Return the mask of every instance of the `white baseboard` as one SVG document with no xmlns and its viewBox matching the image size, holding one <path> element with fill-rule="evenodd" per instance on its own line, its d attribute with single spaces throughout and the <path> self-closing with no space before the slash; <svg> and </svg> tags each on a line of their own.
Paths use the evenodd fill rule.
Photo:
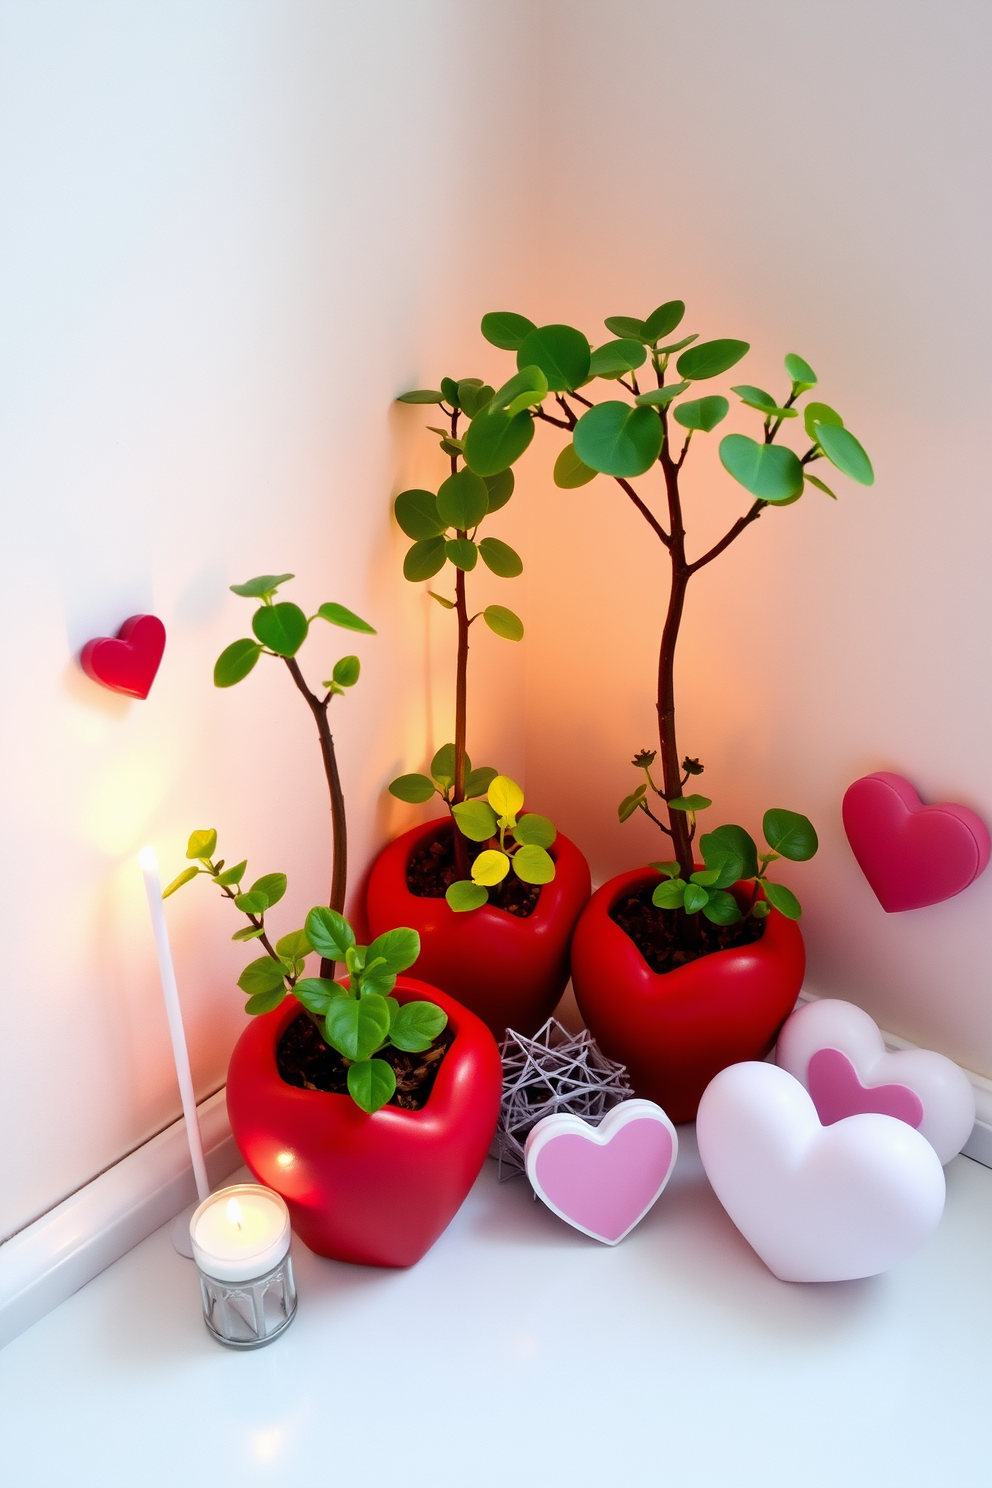
<svg viewBox="0 0 992 1488">
<path fill-rule="evenodd" d="M 0 1246 L 0 1347 L 9 1342 L 196 1199 L 196 1193 L 183 1119 L 179 1120 Z M 197 1107 L 210 1182 L 219 1183 L 243 1162 L 230 1134 L 224 1089 Z"/>
</svg>

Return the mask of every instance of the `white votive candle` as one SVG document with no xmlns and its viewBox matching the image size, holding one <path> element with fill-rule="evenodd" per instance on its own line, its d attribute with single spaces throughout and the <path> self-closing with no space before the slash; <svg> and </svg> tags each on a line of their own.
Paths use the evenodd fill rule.
<svg viewBox="0 0 992 1488">
<path fill-rule="evenodd" d="M 251 1348 L 269 1342 L 289 1324 L 295 1312 L 297 1299 L 290 1252 L 291 1234 L 288 1210 L 282 1198 L 271 1190 L 255 1184 L 236 1184 L 218 1191 L 202 1202 L 190 1220 L 190 1235 L 194 1258 L 199 1268 L 205 1323 L 215 1339 L 232 1347 Z"/>
</svg>

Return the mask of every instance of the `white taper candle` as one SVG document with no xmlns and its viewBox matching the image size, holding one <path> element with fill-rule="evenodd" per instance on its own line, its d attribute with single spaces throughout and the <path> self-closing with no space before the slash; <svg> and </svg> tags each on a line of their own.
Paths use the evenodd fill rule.
<svg viewBox="0 0 992 1488">
<path fill-rule="evenodd" d="M 139 854 L 139 862 L 144 877 L 156 947 L 163 994 L 172 1043 L 175 1064 L 197 1192 L 201 1202 L 209 1196 L 210 1188 L 206 1170 L 188 1054 L 177 987 L 166 926 L 157 857 L 153 848 L 145 846 Z"/>
</svg>

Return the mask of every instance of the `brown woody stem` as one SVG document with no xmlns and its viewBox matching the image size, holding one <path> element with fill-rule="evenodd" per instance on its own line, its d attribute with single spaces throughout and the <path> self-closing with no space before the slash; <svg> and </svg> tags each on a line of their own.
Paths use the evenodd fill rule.
<svg viewBox="0 0 992 1488">
<path fill-rule="evenodd" d="M 347 829 L 344 799 L 327 712 L 331 693 L 321 700 L 310 690 L 295 659 L 291 657 L 283 657 L 295 683 L 310 707 L 317 727 L 330 799 L 333 841 L 332 880 L 328 907 L 340 914 L 344 913 L 347 884 Z M 321 958 L 320 976 L 333 979 L 335 963 L 328 958 Z"/>
</svg>

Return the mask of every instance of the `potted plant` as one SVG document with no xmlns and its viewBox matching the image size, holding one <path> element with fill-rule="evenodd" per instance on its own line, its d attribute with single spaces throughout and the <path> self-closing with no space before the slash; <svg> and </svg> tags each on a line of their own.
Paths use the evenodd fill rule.
<svg viewBox="0 0 992 1488">
<path fill-rule="evenodd" d="M 271 942 L 265 916 L 286 894 L 285 874 L 267 873 L 245 887 L 247 862 L 215 861 L 216 831 L 194 831 L 186 851 L 191 863 L 165 890 L 166 897 L 199 875 L 207 875 L 247 919 L 232 939 L 256 942 L 264 954 L 251 961 L 239 979 L 252 1020 L 237 1043 L 228 1071 L 227 1102 L 235 1140 L 253 1174 L 285 1197 L 296 1230 L 314 1251 L 339 1259 L 379 1265 L 411 1265 L 436 1240 L 466 1196 L 491 1142 L 500 1103 L 501 1067 L 494 1039 L 482 1023 L 453 999 L 402 975 L 420 952 L 417 932 L 400 926 L 362 948 L 342 914 L 347 886 L 347 835 L 344 797 L 328 717 L 330 703 L 359 680 L 358 657 L 341 657 L 319 695 L 305 680 L 296 657 L 316 619 L 369 635 L 374 629 L 342 604 L 326 603 L 312 616 L 275 596 L 292 575 L 262 575 L 232 590 L 259 603 L 252 620 L 252 634 L 227 646 L 215 665 L 215 685 L 228 688 L 246 678 L 263 654 L 281 658 L 315 719 L 330 798 L 333 838 L 331 905 L 312 908 L 303 927 Z M 317 976 L 306 977 L 306 960 L 315 951 L 321 956 Z M 334 981 L 336 962 L 344 962 L 346 979 Z"/>
<path fill-rule="evenodd" d="M 385 848 L 371 869 L 366 898 L 367 921 L 374 935 L 401 924 L 417 927 L 422 943 L 415 973 L 464 1002 L 501 1038 L 508 1026 L 529 1035 L 542 1025 L 559 1000 L 569 977 L 569 945 L 574 924 L 590 893 L 589 869 L 578 849 L 541 814 L 523 811 L 523 789 L 490 766 L 473 769 L 467 750 L 470 629 L 480 619 L 499 637 L 519 642 L 524 628 L 514 611 L 495 604 L 470 614 L 468 579 L 480 560 L 495 575 L 510 579 L 522 573 L 522 561 L 508 543 L 479 531 L 488 516 L 506 505 L 513 493 L 512 450 L 487 447 L 474 465 L 467 452 L 475 426 L 491 409 L 505 411 L 511 419 L 539 395 L 531 377 L 518 375 L 497 392 L 478 379 L 443 379 L 440 390 L 419 390 L 402 395 L 400 402 L 439 405 L 448 425 L 434 429 L 451 469 L 438 491 L 403 490 L 393 503 L 397 522 L 412 543 L 404 562 L 404 577 L 419 584 L 450 568 L 453 594 L 427 591 L 456 622 L 454 739 L 435 752 L 429 774 L 407 773 L 388 787 L 396 798 L 416 804 L 438 798 L 448 814 L 411 829 Z"/>
<path fill-rule="evenodd" d="M 788 392 L 780 399 L 749 383 L 730 389 L 761 420 L 758 439 L 736 432 L 723 437 L 718 454 L 725 469 L 752 497 L 749 508 L 711 548 L 691 558 L 687 550 L 681 484 L 693 437 L 712 433 L 731 409 L 728 397 L 696 388 L 729 371 L 750 350 L 746 341 L 678 335 L 685 308 L 678 300 L 661 304 L 645 320 L 612 316 L 604 322 L 613 339 L 594 349 L 580 331 L 565 325 L 542 326 L 507 311 L 483 317 L 482 332 L 494 345 L 517 352 L 518 377 L 535 395 L 500 408 L 495 399 L 472 422 L 465 443 L 466 459 L 484 476 L 492 449 L 509 465 L 528 447 L 538 420 L 570 436 L 556 461 L 554 479 L 561 488 L 576 489 L 605 473 L 637 510 L 670 564 L 670 587 L 657 671 L 658 750 L 642 750 L 632 762 L 644 776 L 618 808 L 621 822 L 643 811 L 666 838 L 665 860 L 612 880 L 595 893 L 576 928 L 572 950 L 573 982 L 580 1011 L 606 1054 L 627 1064 L 637 1094 L 658 1100 L 675 1120 L 691 1119 L 708 1080 L 726 1064 L 767 1054 L 801 987 L 805 964 L 797 899 L 785 885 L 767 880 L 767 867 L 781 857 L 803 862 L 817 850 L 816 833 L 805 815 L 776 808 L 764 814 L 765 852 L 744 828 L 730 823 L 700 836 L 695 858 L 697 817 L 712 801 L 686 788 L 704 769 L 696 758 L 681 754 L 676 737 L 675 655 L 688 584 L 769 509 L 798 502 L 808 484 L 831 498 L 835 494 L 810 468 L 822 458 L 862 485 L 873 483 L 871 462 L 838 413 L 823 402 L 807 401 L 800 420 L 799 401 L 817 385 L 817 377 L 803 357 L 787 355 Z M 663 473 L 667 511 L 659 516 L 631 482 L 659 464 Z M 599 378 L 626 394 L 595 402 L 583 390 Z M 778 438 L 781 432 L 804 427 L 808 446 L 798 453 Z"/>
</svg>

